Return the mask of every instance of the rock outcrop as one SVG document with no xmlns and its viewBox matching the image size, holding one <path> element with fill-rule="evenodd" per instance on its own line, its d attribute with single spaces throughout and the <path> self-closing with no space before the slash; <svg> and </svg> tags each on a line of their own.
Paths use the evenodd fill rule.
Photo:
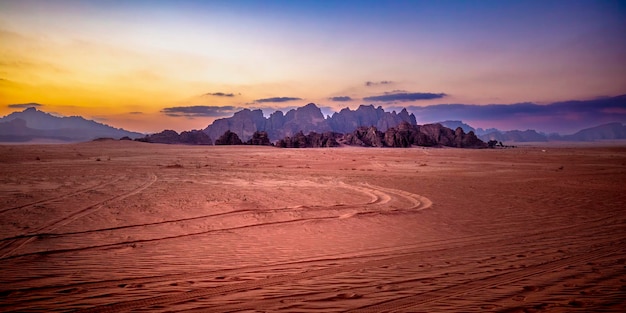
<svg viewBox="0 0 626 313">
<path fill-rule="evenodd" d="M 184 131 L 180 134 L 173 130 L 164 130 L 164 131 L 146 136 L 142 138 L 134 139 L 137 141 L 152 143 L 173 144 L 205 145 L 212 145 L 212 140 L 207 134 L 202 131 L 196 130 L 188 131 Z"/>
<path fill-rule="evenodd" d="M 384 134 L 375 127 L 371 126 L 372 127 L 360 127 L 355 130 L 351 133 L 346 134 L 344 137 L 344 143 L 348 145 L 362 146 L 367 147 L 384 147 L 383 138 L 384 140 Z"/>
<path fill-rule="evenodd" d="M 262 131 L 258 131 L 253 134 L 253 135 L 251 139 L 246 142 L 247 145 L 267 145 L 267 146 L 271 145 L 270 139 L 269 138 L 267 132 Z"/>
<path fill-rule="evenodd" d="M 242 141 L 236 133 L 232 132 L 228 129 L 226 132 L 215 141 L 215 145 L 242 145 L 243 143 Z"/>
<path fill-rule="evenodd" d="M 343 137 L 343 135 L 338 133 L 329 132 L 321 133 L 311 132 L 307 135 L 304 135 L 302 131 L 300 131 L 293 136 L 284 138 L 278 141 L 276 145 L 277 147 L 286 148 L 310 148 L 331 147 L 335 147 L 340 146 L 336 139 Z"/>
</svg>

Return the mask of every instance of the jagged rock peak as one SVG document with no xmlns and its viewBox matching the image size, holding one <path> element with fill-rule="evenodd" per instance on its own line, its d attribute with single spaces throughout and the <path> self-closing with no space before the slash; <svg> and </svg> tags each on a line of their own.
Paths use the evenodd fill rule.
<svg viewBox="0 0 626 313">
<path fill-rule="evenodd" d="M 261 110 L 255 110 L 245 109 L 236 113 L 232 117 L 219 119 L 215 121 L 204 130 L 211 138 L 217 138 L 228 130 L 235 133 L 244 141 L 250 140 L 256 131 L 266 131 L 271 141 L 287 137 L 292 137 L 301 131 L 305 134 L 312 132 L 321 133 L 328 132 L 349 133 L 362 126 L 367 127 L 374 126 L 379 130 L 383 132 L 404 122 L 415 125 L 416 121 L 415 116 L 404 109 L 399 113 L 393 112 L 386 112 L 381 106 L 367 105 L 360 105 L 355 111 L 347 107 L 325 118 L 320 108 L 314 103 L 310 103 L 305 106 L 293 109 L 284 114 L 280 111 L 276 111 L 267 118 L 264 117 Z"/>
</svg>

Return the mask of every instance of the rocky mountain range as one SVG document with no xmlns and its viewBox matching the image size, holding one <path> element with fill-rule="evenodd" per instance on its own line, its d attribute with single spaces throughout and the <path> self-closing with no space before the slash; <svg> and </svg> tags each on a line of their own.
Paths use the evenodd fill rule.
<svg viewBox="0 0 626 313">
<path fill-rule="evenodd" d="M 531 130 L 519 130 L 503 131 L 492 128 L 488 129 L 474 128 L 461 121 L 450 120 L 428 125 L 417 125 L 415 116 L 406 110 L 387 112 L 380 106 L 362 105 L 355 110 L 346 108 L 329 116 L 324 117 L 319 107 L 311 103 L 305 106 L 290 110 L 285 114 L 281 111 L 276 111 L 266 118 L 261 110 L 244 109 L 227 118 L 218 119 L 201 131 L 185 131 L 179 134 L 173 130 L 147 135 L 116 128 L 77 116 L 59 117 L 40 111 L 33 107 L 0 118 L 0 142 L 24 142 L 41 139 L 69 142 L 87 141 L 102 137 L 135 139 L 146 142 L 177 144 L 193 144 L 208 145 L 216 143 L 225 144 L 254 144 L 267 145 L 274 142 L 282 146 L 311 146 L 318 147 L 345 144 L 369 146 L 404 146 L 407 141 L 414 145 L 459 146 L 477 146 L 473 141 L 462 136 L 476 136 L 483 141 L 516 142 L 575 141 L 615 140 L 626 139 L 626 126 L 620 123 L 611 123 L 585 129 L 569 135 L 547 134 Z M 436 143 L 429 142 L 423 138 L 418 138 L 425 129 L 439 127 Z M 390 129 L 403 139 L 391 143 L 391 134 L 386 133 Z M 461 139 L 452 136 L 458 129 L 462 129 Z"/>
<path fill-rule="evenodd" d="M 381 131 L 386 131 L 388 128 L 398 126 L 402 121 L 415 125 L 416 121 L 415 116 L 404 109 L 399 113 L 394 112 L 385 112 L 382 107 L 376 108 L 372 105 L 362 105 L 355 110 L 346 108 L 325 118 L 320 109 L 313 102 L 302 107 L 290 110 L 285 114 L 281 111 L 276 111 L 266 119 L 260 109 L 254 110 L 245 109 L 235 113 L 232 117 L 215 120 L 211 125 L 207 126 L 204 130 L 211 138 L 218 138 L 228 130 L 237 134 L 242 141 L 248 141 L 256 131 L 263 131 L 267 133 L 270 140 L 275 141 L 287 137 L 293 136 L 299 132 L 306 134 L 311 132 L 322 133 L 327 132 L 346 133 L 351 132 L 362 126 L 374 126 Z"/>
<path fill-rule="evenodd" d="M 136 138 L 143 136 L 143 134 L 113 127 L 77 116 L 65 117 L 59 117 L 40 111 L 33 107 L 18 112 L 14 112 L 4 117 L 0 118 L 0 141 L 7 142 L 25 142 L 38 139 L 71 142 L 87 141 L 102 137 L 119 138 L 123 137 Z"/>
</svg>

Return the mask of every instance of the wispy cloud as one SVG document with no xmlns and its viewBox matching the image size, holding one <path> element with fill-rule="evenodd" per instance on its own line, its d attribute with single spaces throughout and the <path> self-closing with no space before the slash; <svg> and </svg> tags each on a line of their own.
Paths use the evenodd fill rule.
<svg viewBox="0 0 626 313">
<path fill-rule="evenodd" d="M 330 97 L 329 100 L 337 102 L 344 102 L 354 100 L 351 97 L 347 96 L 338 96 L 334 97 Z"/>
<path fill-rule="evenodd" d="M 36 107 L 40 107 L 44 105 L 37 103 L 24 103 L 22 104 L 10 104 L 6 106 L 9 108 L 25 108 Z"/>
<path fill-rule="evenodd" d="M 197 117 L 218 117 L 229 116 L 242 109 L 244 109 L 240 107 L 230 106 L 183 106 L 179 107 L 171 107 L 162 109 L 160 112 L 166 115 L 174 117 L 186 117 L 190 118 Z"/>
<path fill-rule="evenodd" d="M 128 112 L 128 114 L 135 115 L 141 115 L 145 113 L 138 111 L 134 111 L 132 112 Z"/>
<path fill-rule="evenodd" d="M 286 102 L 293 101 L 302 100 L 302 98 L 294 97 L 273 97 L 271 98 L 267 98 L 254 100 L 254 102 L 259 103 L 273 103 Z"/>
<path fill-rule="evenodd" d="M 371 81 L 367 81 L 365 82 L 365 86 L 369 87 L 379 85 L 387 85 L 395 83 L 392 81 L 384 80 L 382 81 L 376 81 L 378 82 Z"/>
<path fill-rule="evenodd" d="M 409 101 L 426 100 L 438 99 L 447 96 L 445 93 L 408 93 L 404 92 L 398 93 L 388 93 L 388 92 L 383 95 L 377 96 L 372 96 L 363 98 L 364 101 L 379 102 L 391 102 L 398 101 L 405 102 Z"/>
<path fill-rule="evenodd" d="M 205 95 L 209 96 L 226 97 L 233 97 L 236 95 L 233 93 L 215 92 L 213 93 L 206 93 Z"/>
</svg>

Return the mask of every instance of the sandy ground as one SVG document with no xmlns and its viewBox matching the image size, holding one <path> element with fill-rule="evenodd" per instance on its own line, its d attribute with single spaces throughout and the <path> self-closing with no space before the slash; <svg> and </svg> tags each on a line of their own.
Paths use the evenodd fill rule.
<svg viewBox="0 0 626 313">
<path fill-rule="evenodd" d="M 80 144 L 0 146 L 0 311 L 159 312 L 236 312 L 240 311 L 329 312 L 625 312 L 626 304 L 626 147 L 523 147 L 502 150 L 338 148 L 334 149 L 280 149 L 268 147 L 194 147 L 122 142 L 93 142 Z"/>
</svg>

